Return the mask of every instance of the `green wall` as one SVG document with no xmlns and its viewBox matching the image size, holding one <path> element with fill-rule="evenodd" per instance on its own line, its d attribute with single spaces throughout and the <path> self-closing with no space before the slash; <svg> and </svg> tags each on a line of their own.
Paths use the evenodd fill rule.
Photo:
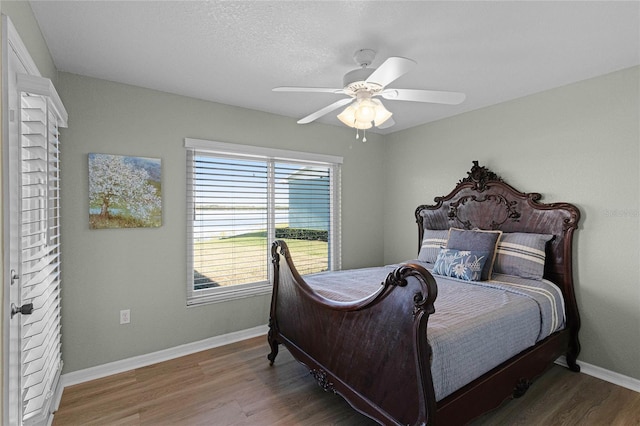
<svg viewBox="0 0 640 426">
<path fill-rule="evenodd" d="M 543 202 L 570 202 L 580 207 L 582 218 L 576 237 L 574 269 L 578 302 L 582 319 L 580 360 L 635 378 L 640 380 L 640 244 L 640 210 L 639 97 L 640 66 L 606 75 L 389 135 L 385 142 L 386 188 L 384 236 L 385 263 L 389 263 L 415 256 L 417 247 L 416 226 L 413 220 L 413 211 L 418 204 L 433 202 L 434 197 L 448 194 L 458 180 L 465 177 L 474 159 L 491 169 L 521 191 L 543 193 Z"/>
</svg>

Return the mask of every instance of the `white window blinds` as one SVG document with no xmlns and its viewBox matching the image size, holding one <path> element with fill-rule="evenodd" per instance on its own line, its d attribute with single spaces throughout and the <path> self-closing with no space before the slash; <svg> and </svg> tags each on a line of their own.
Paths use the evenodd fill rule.
<svg viewBox="0 0 640 426">
<path fill-rule="evenodd" d="M 269 211 L 268 182 L 269 167 L 265 161 L 244 160 L 196 154 L 193 158 L 195 188 L 193 193 L 194 211 L 193 229 L 194 239 L 194 289 L 198 290 L 208 288 L 267 281 L 267 227 Z"/>
<path fill-rule="evenodd" d="M 187 147 L 188 219 L 188 252 L 189 270 L 188 283 L 189 303 L 240 297 L 270 291 L 270 245 L 276 239 L 284 239 L 290 247 L 300 273 L 305 274 L 339 268 L 339 181 L 340 163 L 305 159 L 305 154 L 218 143 L 205 143 L 188 139 L 185 143 Z"/>
<path fill-rule="evenodd" d="M 31 315 L 20 315 L 21 327 L 21 370 L 22 418 L 25 423 L 37 422 L 39 418 L 47 417 L 53 393 L 57 385 L 62 366 L 61 343 L 60 284 L 60 159 L 58 124 L 58 112 L 48 96 L 24 90 L 20 92 L 20 128 L 21 198 L 19 215 L 21 248 L 19 273 L 21 286 L 20 303 L 34 305 Z M 28 85 L 33 82 L 49 84 L 48 80 L 20 76 L 19 84 Z"/>
</svg>

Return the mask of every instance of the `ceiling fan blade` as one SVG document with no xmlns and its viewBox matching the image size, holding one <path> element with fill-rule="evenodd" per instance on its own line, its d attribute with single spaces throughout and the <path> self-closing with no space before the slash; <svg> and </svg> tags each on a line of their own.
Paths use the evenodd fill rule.
<svg viewBox="0 0 640 426">
<path fill-rule="evenodd" d="M 409 71 L 418 63 L 410 59 L 401 57 L 389 57 L 386 61 L 381 64 L 366 80 L 367 83 L 376 83 L 384 87 Z"/>
<path fill-rule="evenodd" d="M 457 92 L 441 91 L 414 89 L 388 89 L 379 93 L 384 99 L 395 100 L 421 102 L 436 103 L 454 105 L 460 104 L 465 100 L 466 96 L 464 93 Z"/>
<path fill-rule="evenodd" d="M 330 112 L 350 103 L 355 99 L 353 98 L 345 98 L 337 101 L 309 115 L 297 121 L 298 124 L 306 124 L 311 122 L 325 115 Z"/>
<path fill-rule="evenodd" d="M 333 88 L 309 87 L 277 87 L 272 89 L 272 91 L 279 92 L 305 92 L 322 93 L 326 93 L 343 94 L 345 90 L 341 89 Z"/>
<path fill-rule="evenodd" d="M 376 127 L 379 129 L 385 129 L 393 126 L 394 124 L 395 126 L 395 122 L 392 118 L 388 118 L 385 122 L 378 126 Z"/>
</svg>

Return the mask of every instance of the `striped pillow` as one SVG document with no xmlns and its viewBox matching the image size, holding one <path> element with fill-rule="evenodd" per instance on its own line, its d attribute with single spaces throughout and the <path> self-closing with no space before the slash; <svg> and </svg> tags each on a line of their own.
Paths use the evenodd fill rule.
<svg viewBox="0 0 640 426">
<path fill-rule="evenodd" d="M 494 264 L 494 272 L 499 273 L 518 276 L 523 278 L 534 279 L 542 279 L 544 272 L 546 243 L 552 239 L 554 235 L 524 233 L 504 233 L 498 243 L 496 257 Z"/>
<path fill-rule="evenodd" d="M 423 262 L 435 263 L 441 248 L 444 248 L 447 242 L 449 230 L 433 230 L 425 229 L 424 232 L 421 248 L 417 259 Z"/>
</svg>

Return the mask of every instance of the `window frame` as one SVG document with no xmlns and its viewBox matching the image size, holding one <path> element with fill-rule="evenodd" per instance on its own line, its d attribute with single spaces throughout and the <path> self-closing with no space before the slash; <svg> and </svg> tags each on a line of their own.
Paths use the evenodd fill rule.
<svg viewBox="0 0 640 426">
<path fill-rule="evenodd" d="M 194 306 L 207 303 L 215 303 L 267 294 L 271 293 L 273 272 L 270 262 L 270 255 L 266 256 L 268 276 L 266 281 L 195 290 L 193 281 L 194 261 L 193 245 L 194 241 L 194 224 L 195 206 L 193 200 L 193 157 L 199 153 L 223 158 L 253 160 L 264 161 L 268 163 L 285 162 L 314 165 L 319 165 L 330 168 L 332 190 L 330 194 L 331 210 L 330 224 L 331 228 L 329 248 L 329 259 L 330 270 L 341 270 L 341 167 L 344 157 L 329 155 L 286 150 L 256 146 L 189 138 L 185 138 L 184 145 L 186 152 L 186 173 L 187 247 L 187 306 Z M 268 221 L 267 225 L 268 251 L 274 238 L 275 232 L 275 225 Z M 273 194 L 273 188 L 269 188 L 268 192 Z"/>
</svg>

